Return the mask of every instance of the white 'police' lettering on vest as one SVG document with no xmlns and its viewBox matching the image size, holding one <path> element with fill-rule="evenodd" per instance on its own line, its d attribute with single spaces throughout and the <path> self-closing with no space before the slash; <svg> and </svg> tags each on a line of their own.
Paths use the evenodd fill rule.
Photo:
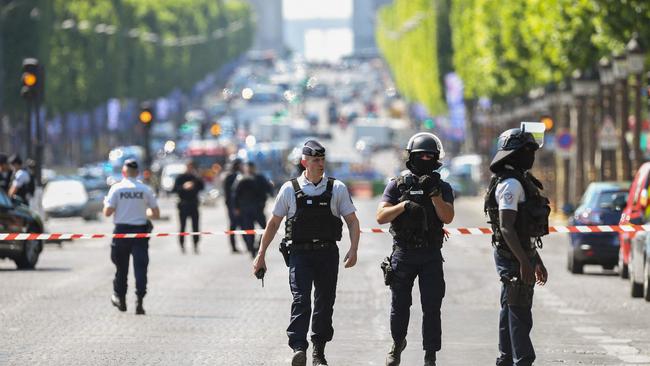
<svg viewBox="0 0 650 366">
<path fill-rule="evenodd" d="M 120 199 L 144 199 L 144 192 L 143 192 L 139 191 L 141 192 L 120 192 Z"/>
</svg>

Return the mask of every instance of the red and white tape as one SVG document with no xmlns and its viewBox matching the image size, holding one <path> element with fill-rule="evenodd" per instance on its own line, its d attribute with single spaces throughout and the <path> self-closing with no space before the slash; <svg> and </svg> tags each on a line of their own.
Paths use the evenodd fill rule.
<svg viewBox="0 0 650 366">
<path fill-rule="evenodd" d="M 35 240 L 48 240 L 50 241 L 59 240 L 99 239 L 116 238 L 150 238 L 184 236 L 211 235 L 244 235 L 263 234 L 264 230 L 260 229 L 254 230 L 236 230 L 214 231 L 162 233 L 139 233 L 117 234 L 86 234 L 64 233 L 0 233 L 0 241 Z M 631 232 L 650 231 L 650 225 L 600 225 L 596 226 L 553 226 L 549 227 L 549 233 L 618 233 Z M 477 227 L 475 228 L 444 228 L 448 235 L 488 235 L 492 234 L 491 228 Z M 388 229 L 382 228 L 362 228 L 361 233 L 389 233 Z"/>
</svg>

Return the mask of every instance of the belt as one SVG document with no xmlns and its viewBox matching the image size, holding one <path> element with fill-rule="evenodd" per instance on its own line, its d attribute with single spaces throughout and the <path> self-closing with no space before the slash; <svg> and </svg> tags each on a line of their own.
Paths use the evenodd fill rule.
<svg viewBox="0 0 650 366">
<path fill-rule="evenodd" d="M 299 250 L 307 251 L 314 250 L 327 249 L 332 247 L 336 247 L 336 243 L 334 242 L 315 242 L 311 243 L 307 242 L 308 243 L 293 243 L 288 246 L 291 251 L 295 250 Z"/>
</svg>

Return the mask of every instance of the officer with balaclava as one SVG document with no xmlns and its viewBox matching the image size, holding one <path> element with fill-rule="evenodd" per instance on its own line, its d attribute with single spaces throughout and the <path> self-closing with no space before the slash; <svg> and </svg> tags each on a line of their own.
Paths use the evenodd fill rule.
<svg viewBox="0 0 650 366">
<path fill-rule="evenodd" d="M 498 138 L 498 150 L 490 166 L 493 175 L 485 198 L 485 211 L 489 218 L 493 231 L 492 242 L 495 249 L 494 255 L 497 271 L 502 281 L 501 300 L 501 308 L 499 322 L 499 356 L 496 361 L 496 365 L 505 366 L 531 366 L 536 358 L 530 336 L 532 325 L 532 304 L 534 284 L 545 285 L 548 275 L 537 249 L 542 247 L 540 237 L 548 233 L 548 216 L 550 212 L 549 201 L 541 194 L 542 184 L 529 171 L 532 167 L 540 144 L 531 133 L 519 128 L 504 131 Z"/>
<path fill-rule="evenodd" d="M 445 236 L 443 225 L 451 223 L 454 217 L 453 194 L 451 186 L 442 180 L 436 170 L 441 167 L 440 160 L 445 157 L 441 142 L 433 133 L 421 132 L 411 137 L 406 148 L 408 159 L 406 163 L 408 171 L 390 181 L 385 189 L 376 217 L 379 224 L 391 223 L 390 231 L 393 237 L 393 251 L 385 270 L 391 273 L 390 279 L 386 278 L 386 284 L 390 285 L 392 296 L 390 322 L 393 344 L 386 360 L 386 366 L 399 366 L 402 352 L 406 346 L 406 340 L 414 280 L 418 276 L 423 315 L 422 328 L 425 366 L 436 365 L 436 352 L 441 349 L 441 314 L 440 310 L 445 291 L 445 285 L 441 249 Z"/>
</svg>

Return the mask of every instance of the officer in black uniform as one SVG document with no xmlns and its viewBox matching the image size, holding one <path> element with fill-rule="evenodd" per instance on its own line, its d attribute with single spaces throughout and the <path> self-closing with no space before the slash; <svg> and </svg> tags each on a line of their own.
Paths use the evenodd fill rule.
<svg viewBox="0 0 650 366">
<path fill-rule="evenodd" d="M 281 224 L 283 217 L 287 216 L 285 232 L 286 236 L 281 245 L 281 250 L 290 269 L 290 286 L 293 297 L 290 325 L 286 330 L 293 353 L 291 366 L 306 366 L 307 335 L 311 318 L 313 352 L 312 357 L 314 366 L 327 365 L 324 352 L 326 342 L 332 340 L 333 335 L 332 318 L 336 292 L 339 254 L 336 242 L 342 239 L 342 215 L 350 232 L 351 247 L 344 258 L 346 268 L 354 266 L 357 260 L 357 253 L 360 231 L 355 209 L 346 186 L 334 178 L 324 176 L 325 160 L 325 149 L 318 141 L 310 140 L 303 145 L 301 163 L 306 169 L 304 173 L 281 186 L 276 200 L 272 216 L 263 235 L 259 251 L 253 265 L 253 273 L 266 269 L 265 258 L 266 251 Z M 313 317 L 311 300 L 312 286 L 314 291 Z"/>
<path fill-rule="evenodd" d="M 223 181 L 223 188 L 225 204 L 227 209 L 229 221 L 229 230 L 235 230 L 240 226 L 238 214 L 236 214 L 233 199 L 233 187 L 238 175 L 241 174 L 241 166 L 242 162 L 240 158 L 235 158 L 231 163 L 231 168 Z M 236 246 L 236 242 L 235 235 L 230 235 L 229 237 L 232 253 L 240 253 Z"/>
<path fill-rule="evenodd" d="M 12 178 L 12 170 L 9 164 L 7 155 L 3 153 L 0 153 L 0 187 L 7 195 L 11 186 Z"/>
<path fill-rule="evenodd" d="M 548 199 L 541 194 L 542 185 L 528 170 L 532 168 L 535 157 L 535 151 L 541 146 L 530 132 L 516 128 L 508 130 L 501 134 L 498 140 L 498 150 L 490 166 L 493 175 L 485 198 L 485 211 L 488 216 L 494 233 L 492 237 L 496 267 L 502 283 L 499 329 L 499 356 L 496 361 L 497 366 L 531 366 L 536 358 L 530 336 L 532 325 L 532 305 L 534 284 L 544 285 L 549 277 L 537 249 L 542 247 L 540 237 L 548 233 L 548 217 L 550 210 Z"/>
<path fill-rule="evenodd" d="M 140 233 L 151 232 L 152 226 L 148 218 L 154 219 L 159 218 L 160 214 L 158 206 L 152 190 L 148 186 L 137 180 L 138 172 L 138 163 L 132 159 L 127 159 L 122 169 L 124 179 L 111 187 L 104 201 L 104 213 L 106 217 L 114 216 L 114 233 Z M 136 305 L 136 314 L 144 315 L 143 298 L 146 294 L 147 286 L 147 269 L 149 261 L 148 250 L 149 238 L 114 238 L 111 247 L 111 259 L 117 268 L 113 285 L 114 292 L 111 298 L 111 303 L 121 311 L 127 311 L 125 298 L 127 290 L 127 280 L 130 256 L 133 256 L 137 300 Z"/>
<path fill-rule="evenodd" d="M 190 218 L 193 232 L 198 232 L 200 219 L 199 214 L 199 194 L 204 188 L 204 184 L 202 179 L 198 174 L 193 162 L 189 161 L 186 165 L 187 169 L 185 173 L 181 174 L 176 178 L 173 189 L 173 192 L 177 193 L 179 201 L 177 205 L 179 213 L 180 227 L 180 232 L 185 232 L 187 219 Z M 200 236 L 194 234 L 193 239 L 194 249 L 194 253 L 198 255 L 198 247 Z M 185 253 L 185 245 L 184 247 L 185 236 L 180 235 L 179 242 L 182 253 Z"/>
<path fill-rule="evenodd" d="M 247 166 L 243 173 L 237 177 L 233 186 L 233 195 L 232 204 L 239 221 L 239 224 L 242 230 L 253 230 L 254 228 L 259 208 L 259 191 L 254 177 L 251 173 Z M 255 240 L 255 234 L 244 234 L 243 238 L 246 244 L 247 249 L 254 259 L 256 255 Z"/>
<path fill-rule="evenodd" d="M 408 155 L 407 167 L 409 171 L 394 179 L 387 186 L 377 212 L 377 220 L 379 224 L 391 223 L 390 231 L 393 236 L 393 251 L 388 263 L 382 267 L 390 274 L 387 278 L 392 294 L 390 323 L 393 344 L 386 360 L 386 366 L 400 365 L 401 353 L 406 346 L 406 338 L 412 299 L 412 289 L 416 276 L 419 280 L 423 318 L 422 330 L 425 366 L 435 365 L 437 351 L 441 350 L 441 314 L 440 310 L 445 291 L 445 285 L 441 250 L 445 235 L 442 225 L 451 223 L 454 217 L 453 194 L 451 186 L 442 180 L 436 171 L 441 165 L 440 160 L 445 156 L 440 140 L 431 133 L 421 132 L 411 137 L 406 148 Z"/>
</svg>

